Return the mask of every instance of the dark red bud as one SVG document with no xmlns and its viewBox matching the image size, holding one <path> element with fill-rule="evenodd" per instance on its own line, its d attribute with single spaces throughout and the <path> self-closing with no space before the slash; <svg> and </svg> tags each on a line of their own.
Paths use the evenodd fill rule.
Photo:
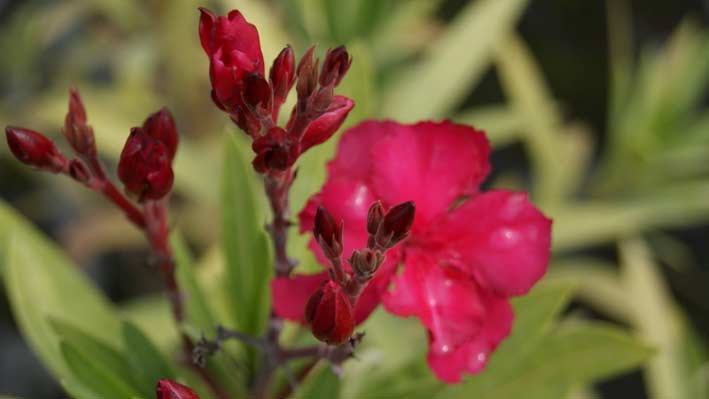
<svg viewBox="0 0 709 399">
<path fill-rule="evenodd" d="M 85 124 L 87 119 L 86 118 L 86 113 L 85 108 L 80 97 L 78 90 L 74 89 L 70 89 L 69 96 L 69 115 L 71 115 L 72 119 L 75 124 Z"/>
<path fill-rule="evenodd" d="M 91 179 L 92 175 L 85 163 L 79 159 L 72 159 L 69 164 L 69 173 L 72 178 L 79 182 L 84 184 L 88 184 L 89 180 Z"/>
<path fill-rule="evenodd" d="M 295 81 L 295 58 L 294 53 L 291 47 L 289 46 L 283 49 L 275 60 L 270 70 L 269 77 L 273 90 L 273 94 L 276 102 L 280 103 L 284 102 Z"/>
<path fill-rule="evenodd" d="M 348 261 L 355 273 L 355 277 L 360 281 L 368 281 L 378 269 L 385 260 L 385 255 L 377 249 L 362 249 L 360 250 L 354 250 Z"/>
<path fill-rule="evenodd" d="M 188 387 L 173 381 L 165 379 L 158 381 L 156 389 L 156 399 L 200 399 L 198 395 Z"/>
<path fill-rule="evenodd" d="M 388 211 L 376 234 L 375 240 L 378 245 L 386 249 L 391 248 L 399 242 L 408 237 L 410 228 L 412 226 L 415 214 L 415 206 L 414 202 L 410 201 L 395 206 Z"/>
<path fill-rule="evenodd" d="M 385 211 L 383 206 L 379 200 L 376 200 L 370 207 L 368 211 L 367 222 L 367 231 L 369 235 L 375 236 L 383 220 L 385 215 Z"/>
<path fill-rule="evenodd" d="M 11 151 L 20 162 L 33 166 L 39 169 L 55 172 L 63 171 L 67 164 L 67 160 L 59 151 L 52 141 L 43 135 L 35 131 L 18 127 L 12 127 L 8 126 L 6 129 L 6 138 Z"/>
<path fill-rule="evenodd" d="M 163 143 L 147 134 L 140 128 L 133 128 L 122 151 L 118 167 L 118 176 L 125 186 L 126 191 L 137 198 L 141 202 L 148 200 L 157 200 L 163 197 L 171 190 L 174 178 L 168 150 Z"/>
<path fill-rule="evenodd" d="M 77 154 L 89 156 L 93 156 L 96 152 L 95 140 L 92 128 L 86 124 L 86 112 L 80 97 L 79 92 L 75 89 L 71 89 L 69 93 L 69 101 L 68 112 L 65 118 L 63 133 L 69 143 Z"/>
<path fill-rule="evenodd" d="M 296 90 L 298 94 L 298 98 L 302 100 L 310 96 L 317 86 L 318 80 L 318 66 L 319 60 L 314 58 L 314 45 L 308 49 L 301 59 L 297 69 L 298 82 L 296 86 Z"/>
<path fill-rule="evenodd" d="M 334 97 L 334 91 L 332 86 L 326 86 L 317 90 L 316 94 L 311 98 L 310 103 L 310 108 L 311 112 L 319 116 L 323 113 L 326 112 L 333 101 Z"/>
<path fill-rule="evenodd" d="M 257 115 L 263 116 L 267 116 L 270 114 L 272 106 L 272 91 L 268 82 L 259 74 L 250 74 L 244 78 L 243 94 L 242 92 L 244 102 L 249 108 L 253 112 Z"/>
<path fill-rule="evenodd" d="M 335 96 L 327 110 L 308 125 L 303 134 L 300 144 L 300 152 L 302 153 L 314 146 L 322 143 L 329 139 L 339 128 L 343 123 L 347 116 L 354 106 L 354 102 L 349 98 L 342 96 Z"/>
<path fill-rule="evenodd" d="M 328 258 L 338 258 L 342 253 L 343 247 L 342 236 L 343 224 L 341 221 L 338 225 L 332 217 L 322 205 L 317 210 L 315 218 L 313 231 L 315 240 L 316 240 Z"/>
<path fill-rule="evenodd" d="M 271 170 L 284 170 L 293 165 L 299 154 L 293 151 L 297 150 L 296 146 L 291 145 L 286 133 L 281 127 L 272 127 L 267 134 L 256 139 L 252 144 L 252 148 L 257 155 L 252 163 L 256 171 L 260 173 L 265 173 Z"/>
<path fill-rule="evenodd" d="M 347 341 L 352 335 L 355 325 L 354 314 L 352 305 L 340 286 L 340 285 L 330 280 L 325 283 L 312 294 L 307 303 L 305 313 L 305 319 L 314 336 L 321 341 L 333 345 L 341 344 Z"/>
<path fill-rule="evenodd" d="M 334 49 L 329 49 L 323 63 L 320 79 L 320 84 L 323 86 L 337 86 L 350 68 L 352 60 L 344 46 L 340 46 Z"/>
<path fill-rule="evenodd" d="M 143 123 L 143 131 L 147 134 L 163 143 L 168 150 L 170 159 L 173 159 L 178 145 L 178 136 L 173 116 L 167 108 L 164 107 L 160 110 L 150 115 Z"/>
</svg>

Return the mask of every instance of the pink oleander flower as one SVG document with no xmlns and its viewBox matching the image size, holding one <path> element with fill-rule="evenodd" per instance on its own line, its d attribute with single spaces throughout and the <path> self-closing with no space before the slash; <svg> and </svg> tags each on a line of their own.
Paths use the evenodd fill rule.
<svg viewBox="0 0 709 399">
<path fill-rule="evenodd" d="M 480 185 L 489 173 L 490 146 L 483 132 L 447 121 L 403 125 L 393 122 L 369 121 L 352 128 L 342 136 L 335 159 L 328 164 L 328 178 L 320 193 L 313 196 L 299 215 L 301 232 L 309 232 L 313 226 L 316 210 L 320 205 L 326 207 L 334 219 L 344 221 L 343 242 L 345 256 L 366 245 L 368 208 L 376 200 L 380 200 L 385 208 L 409 200 L 416 202 L 416 213 L 409 237 L 387 253 L 386 260 L 355 304 L 356 323 L 362 323 L 380 302 L 391 313 L 403 317 L 416 316 L 429 332 L 428 362 L 437 378 L 449 383 L 460 382 L 463 373 L 476 373 L 483 369 L 491 353 L 510 332 L 514 316 L 508 298 L 524 294 L 545 274 L 550 254 L 551 221 L 530 203 L 526 194 L 502 190 L 480 191 Z M 307 299 L 328 277 L 327 271 L 313 275 L 298 275 L 290 279 L 275 279 L 272 285 L 274 306 L 279 316 L 304 323 L 303 314 Z M 323 264 L 327 264 L 317 244 L 312 240 L 310 246 Z"/>
</svg>

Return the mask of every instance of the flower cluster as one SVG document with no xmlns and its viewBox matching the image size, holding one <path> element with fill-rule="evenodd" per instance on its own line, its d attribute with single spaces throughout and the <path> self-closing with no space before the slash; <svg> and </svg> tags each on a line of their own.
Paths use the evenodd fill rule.
<svg viewBox="0 0 709 399">
<path fill-rule="evenodd" d="M 343 253 L 343 223 L 336 223 L 330 214 L 322 206 L 318 208 L 315 216 L 313 232 L 314 238 L 331 267 L 328 271 L 328 279 L 309 297 L 305 307 L 304 320 L 318 339 L 329 344 L 342 344 L 350 338 L 356 323 L 355 311 L 361 295 L 386 259 L 385 253 L 407 237 L 414 218 L 415 205 L 411 202 L 402 203 L 385 212 L 380 202 L 375 202 L 369 209 L 366 224 L 369 237 L 365 248 L 353 250 L 348 261 L 349 268 L 345 269 L 341 258 Z M 282 283 L 288 279 L 276 279 L 273 284 Z M 274 287 L 277 293 L 282 287 Z M 283 310 L 286 312 L 294 310 L 291 308 Z M 283 302 L 276 302 L 277 307 Z"/>
<path fill-rule="evenodd" d="M 42 134 L 26 128 L 7 126 L 6 131 L 6 139 L 11 150 L 18 160 L 35 168 L 56 173 L 64 173 L 79 182 L 93 189 L 104 192 L 114 190 L 98 158 L 93 129 L 87 123 L 86 111 L 77 90 L 70 90 L 69 101 L 69 110 L 66 116 L 63 132 L 76 157 L 72 159 L 65 157 L 52 141 Z M 118 169 L 119 179 L 124 183 L 125 191 L 139 202 L 162 199 L 171 189 L 173 182 L 172 160 L 177 149 L 178 138 L 174 120 L 168 109 L 164 108 L 146 118 L 142 127 L 133 128 L 121 154 Z"/>
<path fill-rule="evenodd" d="M 217 16 L 202 7 L 199 30 L 202 47 L 209 58 L 213 101 L 222 110 L 228 113 L 233 121 L 253 139 L 252 147 L 256 155 L 252 165 L 260 173 L 284 171 L 293 165 L 299 156 L 310 148 L 327 140 L 339 128 L 354 105 L 353 101 L 347 97 L 334 95 L 334 88 L 339 85 L 350 66 L 352 60 L 343 46 L 328 51 L 321 68 L 312 47 L 303 55 L 296 68 L 294 52 L 290 46 L 284 48 L 274 61 L 267 79 L 257 29 L 245 19 L 239 11 L 233 10 L 226 16 Z M 284 128 L 277 126 L 280 110 L 294 84 L 297 92 L 297 101 Z"/>
<path fill-rule="evenodd" d="M 447 122 L 424 122 L 412 125 L 403 125 L 393 122 L 365 122 L 347 131 L 341 139 L 335 159 L 328 164 L 328 178 L 320 193 L 313 196 L 300 214 L 300 231 L 308 231 L 318 224 L 318 209 L 327 208 L 335 220 L 343 220 L 342 247 L 346 254 L 372 243 L 372 215 L 381 211 L 367 207 L 379 198 L 384 206 L 410 200 L 416 202 L 416 215 L 407 240 L 389 252 L 353 309 L 356 323 L 362 323 L 380 302 L 390 312 L 401 317 L 416 316 L 427 329 L 430 343 L 428 361 L 433 371 L 441 380 L 451 383 L 459 381 L 462 373 L 476 373 L 483 368 L 495 347 L 509 334 L 514 319 L 509 297 L 525 294 L 545 273 L 549 257 L 551 222 L 529 202 L 525 194 L 499 190 L 481 192 L 479 188 L 491 168 L 488 162 L 490 147 L 483 133 L 472 128 Z M 331 271 L 277 279 L 272 283 L 274 307 L 280 316 L 307 324 L 303 311 L 310 295 L 330 278 Z M 320 261 L 329 265 L 328 255 L 317 236 L 310 244 Z M 369 262 L 367 253 L 349 258 L 346 269 L 355 270 Z M 377 234 L 378 245 L 401 239 L 396 233 Z"/>
</svg>

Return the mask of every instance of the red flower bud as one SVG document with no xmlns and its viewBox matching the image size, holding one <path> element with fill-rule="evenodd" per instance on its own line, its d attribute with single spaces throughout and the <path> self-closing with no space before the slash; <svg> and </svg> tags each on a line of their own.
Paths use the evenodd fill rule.
<svg viewBox="0 0 709 399">
<path fill-rule="evenodd" d="M 367 230 L 368 234 L 372 236 L 376 235 L 380 225 L 383 220 L 385 215 L 385 211 L 383 206 L 379 200 L 376 200 L 370 207 L 368 211 L 367 222 Z"/>
<path fill-rule="evenodd" d="M 169 151 L 163 143 L 147 134 L 140 128 L 133 128 L 122 151 L 118 167 L 118 176 L 125 186 L 126 191 L 134 196 L 141 202 L 148 200 L 156 200 L 165 196 L 171 190 L 174 177 L 170 162 Z"/>
<path fill-rule="evenodd" d="M 89 169 L 83 161 L 79 159 L 72 159 L 69 164 L 69 173 L 72 178 L 79 182 L 84 184 L 88 184 L 89 180 L 91 179 L 92 175 Z"/>
<path fill-rule="evenodd" d="M 147 134 L 163 143 L 168 150 L 170 159 L 173 160 L 178 144 L 178 136 L 173 116 L 167 108 L 164 107 L 160 110 L 150 115 L 143 123 L 143 131 Z"/>
<path fill-rule="evenodd" d="M 220 109 L 233 113 L 238 106 L 242 105 L 243 78 L 250 73 L 264 74 L 263 56 L 261 51 L 258 33 L 255 27 L 247 21 L 239 11 L 233 10 L 226 16 L 216 16 L 205 8 L 200 8 L 201 14 L 199 28 L 200 39 L 203 48 L 210 60 L 210 79 L 213 89 L 212 97 Z"/>
<path fill-rule="evenodd" d="M 318 64 L 319 60 L 314 59 L 314 46 L 311 46 L 302 57 L 297 68 L 297 73 L 298 81 L 296 88 L 299 100 L 303 100 L 310 96 L 317 86 L 318 80 Z"/>
<path fill-rule="evenodd" d="M 156 389 L 157 393 L 156 394 L 156 399 L 200 399 L 196 393 L 186 386 L 170 380 L 165 379 L 159 380 Z"/>
<path fill-rule="evenodd" d="M 300 152 L 302 153 L 315 145 L 323 143 L 333 135 L 342 124 L 354 106 L 354 102 L 349 98 L 342 96 L 335 96 L 332 102 L 325 112 L 309 124 L 304 133 L 300 145 Z"/>
<path fill-rule="evenodd" d="M 408 237 L 410 228 L 412 226 L 415 214 L 415 206 L 414 202 L 410 201 L 395 206 L 388 211 L 376 234 L 375 241 L 381 247 L 387 249 L 392 247 L 404 239 Z"/>
<path fill-rule="evenodd" d="M 297 150 L 297 146 L 292 145 L 289 140 L 285 131 L 279 127 L 272 127 L 267 134 L 256 139 L 252 144 L 252 148 L 257 155 L 252 163 L 256 171 L 260 173 L 265 173 L 271 170 L 284 170 L 293 165 L 298 155 Z"/>
<path fill-rule="evenodd" d="M 337 86 L 351 66 L 352 60 L 344 46 L 340 46 L 334 49 L 329 49 L 325 58 L 320 76 L 320 84 L 323 86 Z"/>
<path fill-rule="evenodd" d="M 348 262 L 354 271 L 357 278 L 361 281 L 368 281 L 378 269 L 385 260 L 385 255 L 377 249 L 362 249 L 353 251 L 352 255 L 348 260 Z"/>
<path fill-rule="evenodd" d="M 347 341 L 352 335 L 355 325 L 354 313 L 352 305 L 340 286 L 333 281 L 329 280 L 311 295 L 307 303 L 305 313 L 305 319 L 314 336 L 321 341 L 333 345 L 341 344 Z"/>
<path fill-rule="evenodd" d="M 324 207 L 320 206 L 317 210 L 315 217 L 313 231 L 315 239 L 323 250 L 326 256 L 330 258 L 337 258 L 342 254 L 343 246 L 342 236 L 343 224 L 341 221 L 338 225 Z"/>
<path fill-rule="evenodd" d="M 46 170 L 57 173 L 65 169 L 67 165 L 67 161 L 50 139 L 35 131 L 18 127 L 12 127 L 8 126 L 6 129 L 6 137 L 9 147 L 16 158 L 21 162 L 35 167 L 39 169 Z"/>
<path fill-rule="evenodd" d="M 245 77 L 242 95 L 245 104 L 256 116 L 266 117 L 270 116 L 272 105 L 272 91 L 270 86 L 263 76 L 254 73 Z"/>
<path fill-rule="evenodd" d="M 94 134 L 92 128 L 86 124 L 86 112 L 82 102 L 78 91 L 72 88 L 69 93 L 69 109 L 65 119 L 63 133 L 69 143 L 77 154 L 91 156 L 96 153 L 96 148 Z"/>
<path fill-rule="evenodd" d="M 269 76 L 271 85 L 273 88 L 273 94 L 276 102 L 280 104 L 284 102 L 295 81 L 295 58 L 294 53 L 291 47 L 289 46 L 283 49 L 275 60 L 270 70 Z"/>
</svg>

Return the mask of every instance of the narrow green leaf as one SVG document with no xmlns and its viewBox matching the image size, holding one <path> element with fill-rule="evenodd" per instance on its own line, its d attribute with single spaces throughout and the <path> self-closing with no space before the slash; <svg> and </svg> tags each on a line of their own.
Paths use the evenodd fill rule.
<svg viewBox="0 0 709 399">
<path fill-rule="evenodd" d="M 505 105 L 493 105 L 480 108 L 471 109 L 464 111 L 452 118 L 455 122 L 475 126 L 476 128 L 484 130 L 493 147 L 498 148 L 511 143 L 519 139 L 526 126 L 524 119 L 516 112 Z"/>
<path fill-rule="evenodd" d="M 91 358 L 93 362 L 101 367 L 111 371 L 115 378 L 134 389 L 138 387 L 137 381 L 134 377 L 134 373 L 129 365 L 125 355 L 104 342 L 99 338 L 88 334 L 80 328 L 62 320 L 50 317 L 49 321 L 60 340 L 71 345 L 82 352 L 86 356 Z M 147 391 L 141 391 L 144 395 Z"/>
<path fill-rule="evenodd" d="M 59 349 L 59 339 L 49 321 L 49 317 L 59 319 L 80 329 L 90 336 L 101 337 L 103 342 L 114 347 L 121 347 L 120 322 L 111 304 L 78 270 L 56 246 L 39 233 L 26 221 L 8 206 L 0 201 L 0 243 L 4 248 L 4 258 L 5 287 L 14 316 L 23 335 L 42 361 L 57 379 L 74 380 Z"/>
<path fill-rule="evenodd" d="M 321 398 L 336 399 L 340 397 L 340 387 L 341 383 L 339 378 L 332 371 L 328 362 L 320 362 L 305 380 L 295 393 L 294 398 L 299 399 Z"/>
<path fill-rule="evenodd" d="M 692 378 L 697 366 L 685 350 L 689 339 L 691 327 L 684 317 L 681 310 L 674 301 L 664 278 L 660 272 L 646 243 L 640 239 L 629 239 L 621 242 L 619 248 L 622 264 L 622 274 L 624 286 L 628 292 L 628 301 L 631 309 L 630 320 L 639 332 L 640 336 L 649 343 L 657 348 L 657 353 L 645 368 L 648 391 L 651 397 L 670 397 L 680 399 L 696 398 Z"/>
<path fill-rule="evenodd" d="M 431 43 L 423 61 L 402 72 L 386 93 L 383 116 L 409 122 L 429 118 L 438 118 L 446 116 L 469 92 L 472 86 L 490 64 L 493 49 L 507 34 L 513 27 L 527 4 L 528 0 L 478 0 L 465 7 L 449 26 L 444 35 L 438 40 Z"/>
<path fill-rule="evenodd" d="M 159 379 L 175 379 L 175 374 L 160 351 L 144 333 L 133 324 L 125 321 L 122 326 L 122 330 L 125 343 L 125 351 L 128 363 L 132 371 L 135 380 L 138 384 L 139 391 L 144 394 L 152 394 Z"/>
<path fill-rule="evenodd" d="M 117 399 L 136 398 L 141 397 L 148 398 L 148 396 L 142 396 L 128 385 L 109 368 L 78 347 L 66 342 L 61 342 L 60 346 L 62 354 L 68 366 L 75 375 L 88 387 L 97 394 L 92 397 L 99 397 L 103 399 Z"/>
<path fill-rule="evenodd" d="M 269 281 L 272 273 L 272 267 L 269 261 L 269 248 L 263 226 L 265 222 L 255 197 L 262 191 L 256 187 L 250 166 L 239 147 L 246 144 L 237 141 L 233 134 L 227 134 L 225 138 L 225 149 L 222 188 L 222 246 L 225 255 L 227 270 L 227 289 L 231 299 L 231 309 L 236 327 L 242 332 L 257 335 L 264 330 L 267 318 L 270 301 Z"/>
<path fill-rule="evenodd" d="M 547 209 L 554 221 L 553 247 L 556 251 L 560 251 L 612 241 L 630 235 L 660 227 L 686 226 L 690 224 L 700 223 L 709 219 L 709 203 L 706 199 L 709 195 L 709 183 L 702 181 L 683 183 L 677 183 L 669 187 L 657 188 L 652 195 L 640 195 L 619 201 L 590 201 L 559 209 Z"/>
<path fill-rule="evenodd" d="M 597 324 L 576 324 L 565 326 L 546 336 L 530 354 L 523 359 L 518 359 L 519 366 L 513 375 L 501 376 L 492 364 L 481 374 L 468 380 L 459 386 L 446 387 L 437 398 L 456 398 L 467 397 L 483 399 L 526 398 L 562 398 L 574 387 L 593 382 L 636 367 L 649 358 L 652 353 L 651 349 L 635 340 L 619 328 Z"/>
<path fill-rule="evenodd" d="M 178 232 L 171 234 L 170 241 L 173 251 L 176 264 L 176 277 L 180 288 L 183 294 L 186 317 L 187 322 L 191 324 L 201 332 L 209 336 L 213 336 L 216 323 L 211 310 L 208 306 L 201 288 L 196 278 L 196 266 L 182 237 Z"/>
</svg>

